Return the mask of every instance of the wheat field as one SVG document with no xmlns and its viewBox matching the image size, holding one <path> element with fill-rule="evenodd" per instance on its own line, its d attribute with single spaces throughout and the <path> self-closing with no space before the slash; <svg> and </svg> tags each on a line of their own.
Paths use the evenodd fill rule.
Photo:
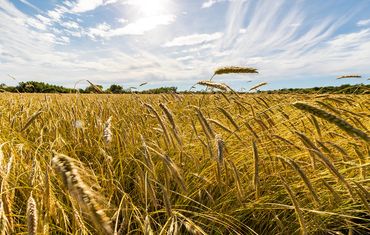
<svg viewBox="0 0 370 235">
<path fill-rule="evenodd" d="M 84 95 L 78 94 L 17 94 L 1 93 L 0 98 L 0 170 L 1 174 L 0 227 L 1 234 L 361 234 L 370 233 L 370 142 L 369 138 L 370 120 L 370 95 L 320 95 L 244 94 L 230 93 L 208 94 L 117 95 L 99 94 Z"/>
</svg>

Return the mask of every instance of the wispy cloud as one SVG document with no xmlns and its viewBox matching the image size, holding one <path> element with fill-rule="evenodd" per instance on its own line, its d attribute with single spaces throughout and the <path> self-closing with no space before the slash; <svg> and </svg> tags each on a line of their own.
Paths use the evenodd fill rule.
<svg viewBox="0 0 370 235">
<path fill-rule="evenodd" d="M 24 0 L 19 0 L 19 1 L 35 10 L 39 12 L 41 12 L 41 10 L 37 7 L 29 2 L 30 1 Z"/>
<path fill-rule="evenodd" d="M 230 6 L 227 19 L 228 25 L 225 30 L 225 34 L 220 43 L 219 51 L 232 51 L 232 53 L 220 58 L 228 62 L 234 61 L 243 64 L 248 63 L 253 64 L 261 68 L 266 76 L 282 77 L 281 74 L 308 74 L 313 72 L 306 68 L 314 64 L 317 72 L 321 70 L 330 73 L 328 67 L 334 69 L 330 72 L 338 71 L 329 63 L 336 63 L 338 68 L 338 61 L 347 61 L 347 59 L 342 57 L 338 50 L 345 52 L 348 45 L 356 47 L 365 43 L 364 38 L 370 39 L 367 31 L 343 35 L 333 38 L 336 31 L 349 20 L 356 10 L 356 7 L 346 13 L 339 18 L 335 15 L 328 15 L 319 20 L 311 21 L 308 15 L 303 12 L 304 5 L 304 1 L 298 1 L 293 4 L 288 1 L 276 1 L 272 2 L 268 1 L 248 2 L 235 1 Z M 351 63 L 353 69 L 360 68 L 354 60 Z M 334 49 L 332 45 L 347 45 L 345 47 Z M 259 57 L 258 63 L 249 59 Z M 335 57 L 336 61 L 327 59 L 331 57 Z M 259 9 L 252 12 L 251 9 Z M 366 56 L 370 59 L 370 53 Z M 243 34 L 239 33 L 241 28 Z M 355 53 L 352 50 L 350 54 Z"/>
<path fill-rule="evenodd" d="M 195 45 L 212 41 L 219 39 L 223 36 L 223 33 L 219 32 L 214 32 L 216 33 L 208 34 L 195 34 L 184 36 L 177 37 L 170 41 L 164 44 L 164 47 L 171 47 L 186 46 Z"/>
<path fill-rule="evenodd" d="M 56 8 L 47 12 L 47 15 L 51 23 L 52 22 L 59 22 L 65 13 L 69 12 L 69 10 L 68 8 L 64 6 L 58 5 Z"/>
<path fill-rule="evenodd" d="M 123 27 L 113 29 L 109 24 L 105 23 L 100 24 L 93 28 L 89 28 L 87 35 L 93 39 L 98 38 L 103 38 L 108 39 L 112 37 L 127 35 L 142 35 L 147 32 L 152 30 L 159 26 L 164 25 L 168 25 L 175 21 L 175 15 L 158 15 L 160 16 L 146 17 L 138 20 L 134 22 L 128 24 Z"/>
<path fill-rule="evenodd" d="M 78 0 L 74 6 L 71 10 L 72 12 L 79 13 L 85 12 L 93 10 L 102 5 L 103 5 L 103 0 Z"/>
<path fill-rule="evenodd" d="M 26 23 L 30 26 L 40 30 L 46 30 L 47 28 L 47 27 L 43 22 L 36 18 L 27 18 Z"/>
<path fill-rule="evenodd" d="M 3 37 L 0 37 L 0 61 L 1 65 L 0 72 L 0 77 L 9 73 L 16 77 L 18 81 L 26 80 L 47 81 L 71 86 L 77 81 L 84 78 L 104 84 L 114 82 L 122 82 L 122 74 L 125 74 L 124 81 L 133 83 L 146 80 L 152 78 L 152 84 L 159 80 L 174 80 L 179 78 L 176 74 L 180 69 L 181 64 L 177 60 L 138 49 L 131 55 L 123 53 L 115 48 L 109 48 L 99 51 L 93 49 L 89 51 L 83 50 L 72 50 L 65 47 L 58 49 L 58 45 L 64 45 L 70 43 L 70 38 L 64 35 L 55 34 L 48 30 L 45 32 L 41 32 L 36 28 L 25 23 L 30 17 L 21 12 L 12 4 L 6 1 L 0 0 L 0 33 Z M 174 20 L 174 16 L 169 17 L 148 18 L 143 21 L 137 21 L 127 25 L 125 29 L 119 32 L 107 25 L 100 26 L 100 30 L 107 31 L 112 30 L 109 34 L 109 36 L 124 34 L 138 34 L 152 29 L 158 25 L 170 23 Z M 194 76 L 194 71 L 189 71 L 182 74 L 181 77 Z M 143 26 L 138 32 L 137 27 Z"/>
<path fill-rule="evenodd" d="M 233 1 L 231 0 L 207 0 L 202 4 L 201 8 L 209 8 L 216 4 L 217 3 L 229 1 Z"/>
<path fill-rule="evenodd" d="M 357 22 L 357 25 L 360 26 L 370 26 L 370 19 L 363 19 L 365 20 L 361 20 Z"/>
<path fill-rule="evenodd" d="M 194 56 L 182 56 L 184 57 L 179 57 L 175 59 L 179 61 L 184 61 L 193 60 L 194 58 Z"/>
<path fill-rule="evenodd" d="M 61 25 L 66 28 L 69 29 L 76 29 L 80 28 L 79 24 L 77 22 L 73 21 L 63 21 L 65 22 L 61 22 Z"/>
<path fill-rule="evenodd" d="M 239 0 L 176 1 L 177 7 L 161 9 L 160 14 L 141 14 L 151 9 L 144 2 L 155 3 L 148 0 L 122 0 L 62 1 L 48 5 L 39 11 L 32 11 L 22 3 L 14 4 L 8 0 L 0 0 L 0 77 L 10 73 L 20 80 L 28 80 L 51 81 L 55 83 L 72 85 L 78 80 L 86 78 L 102 84 L 121 83 L 134 85 L 139 82 L 149 80 L 160 85 L 194 84 L 197 79 L 210 75 L 215 67 L 226 65 L 244 65 L 257 67 L 260 72 L 258 79 L 266 81 L 285 79 L 298 83 L 300 79 L 315 76 L 329 77 L 347 72 L 360 73 L 368 72 L 368 61 L 370 61 L 370 33 L 368 15 L 363 9 L 370 11 L 365 0 L 354 1 L 350 3 L 346 0 L 336 0 L 347 7 L 336 8 L 331 1 L 321 5 L 315 0 L 316 5 L 310 0 L 291 1 L 287 0 L 272 1 L 268 0 L 253 1 Z M 228 82 L 241 81 L 241 76 L 224 76 L 216 79 L 228 78 Z M 200 9 L 211 7 L 220 2 L 224 7 L 215 7 L 211 9 Z M 185 10 L 189 14 L 179 14 Z"/>
<path fill-rule="evenodd" d="M 217 1 L 215 0 L 208 0 L 202 4 L 202 8 L 208 8 L 214 5 Z"/>
<path fill-rule="evenodd" d="M 243 2 L 244 1 L 248 1 L 246 0 L 207 0 L 202 4 L 201 8 L 209 8 L 213 6 L 218 3 L 226 2 L 239 1 Z"/>
</svg>

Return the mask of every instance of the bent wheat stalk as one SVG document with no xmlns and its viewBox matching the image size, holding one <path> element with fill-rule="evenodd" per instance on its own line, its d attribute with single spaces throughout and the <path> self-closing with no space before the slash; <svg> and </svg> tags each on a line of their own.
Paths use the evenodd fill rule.
<svg viewBox="0 0 370 235">
<path fill-rule="evenodd" d="M 28 120 L 24 126 L 22 127 L 21 132 L 22 132 L 28 128 L 32 123 L 42 112 L 42 110 L 40 109 L 33 114 L 32 115 Z"/>
<path fill-rule="evenodd" d="M 114 234 L 110 224 L 110 219 L 106 215 L 104 211 L 97 202 L 95 195 L 85 184 L 82 180 L 80 176 L 78 168 L 76 167 L 73 159 L 65 155 L 56 153 L 54 151 L 54 155 L 52 159 L 52 163 L 53 167 L 59 174 L 62 178 L 65 185 L 68 189 L 73 197 L 77 200 L 81 207 L 88 211 L 96 227 L 104 234 Z"/>
<path fill-rule="evenodd" d="M 300 224 L 301 232 L 302 235 L 306 235 L 307 234 L 306 227 L 304 220 L 303 214 L 298 202 L 295 197 L 294 193 L 287 183 L 284 180 L 280 175 L 281 180 L 283 184 L 283 185 L 288 193 L 291 200 L 294 206 L 295 212 L 296 212 L 299 223 Z"/>
<path fill-rule="evenodd" d="M 226 92 L 228 90 L 228 86 L 224 85 L 226 84 L 221 83 L 217 83 L 210 81 L 203 80 L 196 83 L 199 85 L 201 85 L 214 88 L 221 90 Z"/>
<path fill-rule="evenodd" d="M 261 87 L 268 84 L 266 83 L 268 82 L 264 82 L 260 83 L 256 85 L 249 89 L 249 91 L 251 91 Z"/>
<path fill-rule="evenodd" d="M 310 105 L 302 102 L 296 102 L 292 104 L 292 105 L 297 108 L 304 111 L 326 120 L 329 122 L 334 124 L 352 136 L 358 137 L 366 141 L 366 142 L 370 142 L 370 138 L 366 133 L 361 130 L 354 127 L 344 120 L 339 117 L 336 116 L 323 110 Z"/>
<path fill-rule="evenodd" d="M 255 190 L 255 196 L 257 201 L 260 195 L 260 187 L 259 170 L 259 158 L 257 146 L 255 141 L 252 141 L 253 156 L 254 160 L 254 174 L 253 183 Z"/>
</svg>

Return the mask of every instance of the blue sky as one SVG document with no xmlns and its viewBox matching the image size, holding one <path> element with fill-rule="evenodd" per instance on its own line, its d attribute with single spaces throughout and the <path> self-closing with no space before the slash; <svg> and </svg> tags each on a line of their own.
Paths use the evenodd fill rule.
<svg viewBox="0 0 370 235">
<path fill-rule="evenodd" d="M 370 0 L 172 0 L 78 0 L 72 1 L 0 0 L 0 81 L 12 86 L 20 81 L 36 80 L 72 87 L 76 84 L 86 86 L 84 78 L 106 87 L 113 83 L 128 87 L 148 82 L 145 88 L 164 86 L 176 86 L 182 89 L 188 89 L 197 81 L 211 78 L 214 68 L 230 65 L 255 67 L 259 69 L 260 75 L 228 75 L 215 77 L 215 81 L 226 82 L 236 89 L 248 88 L 259 82 L 269 82 L 265 89 L 289 87 L 309 87 L 325 85 L 339 85 L 345 83 L 369 83 L 370 71 Z M 335 80 L 337 75 L 360 74 L 362 79 Z"/>
</svg>

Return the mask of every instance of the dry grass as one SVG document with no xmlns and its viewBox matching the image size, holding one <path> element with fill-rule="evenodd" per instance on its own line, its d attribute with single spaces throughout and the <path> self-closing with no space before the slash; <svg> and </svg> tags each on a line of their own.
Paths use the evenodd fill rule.
<svg viewBox="0 0 370 235">
<path fill-rule="evenodd" d="M 36 234 L 186 234 L 295 234 L 299 232 L 310 234 L 366 234 L 370 232 L 369 190 L 370 186 L 369 133 L 370 95 L 280 95 L 223 93 L 203 95 L 175 95 L 100 95 L 0 94 L 0 171 L 1 187 L 0 210 L 0 234 Z M 226 85 L 221 90 L 229 90 Z"/>
</svg>

